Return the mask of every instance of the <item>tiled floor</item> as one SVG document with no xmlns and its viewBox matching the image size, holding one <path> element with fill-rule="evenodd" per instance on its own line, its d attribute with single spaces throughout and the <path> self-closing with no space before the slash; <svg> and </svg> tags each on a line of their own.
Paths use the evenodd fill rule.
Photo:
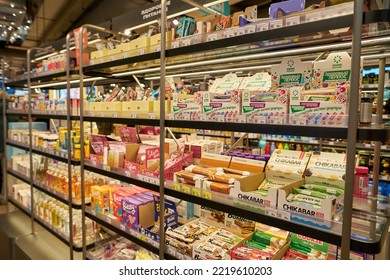
<svg viewBox="0 0 390 280">
<path fill-rule="evenodd" d="M 3 214 L 7 212 L 7 208 L 6 205 L 0 205 L 0 215 Z M 15 207 L 11 204 L 9 204 L 9 211 L 14 211 L 15 209 Z"/>
</svg>

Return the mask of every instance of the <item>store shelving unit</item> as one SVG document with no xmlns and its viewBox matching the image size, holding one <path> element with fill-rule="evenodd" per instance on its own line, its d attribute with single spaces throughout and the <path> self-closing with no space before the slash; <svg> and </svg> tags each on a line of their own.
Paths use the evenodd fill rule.
<svg viewBox="0 0 390 280">
<path fill-rule="evenodd" d="M 91 65 L 84 65 L 81 60 L 80 71 L 68 71 L 35 77 L 28 76 L 26 80 L 10 81 L 9 86 L 18 86 L 28 84 L 31 89 L 31 83 L 61 77 L 67 77 L 68 98 L 72 74 L 80 77 L 80 95 L 83 95 L 84 76 L 112 78 L 122 78 L 131 77 L 135 71 L 142 71 L 146 74 L 161 73 L 160 86 L 165 84 L 165 74 L 183 71 L 191 67 L 191 72 L 212 65 L 219 65 L 221 69 L 227 66 L 222 63 L 247 62 L 239 54 L 242 46 L 249 57 L 251 64 L 263 64 L 280 60 L 280 58 L 287 55 L 306 54 L 314 57 L 321 51 L 350 49 L 354 42 L 349 37 L 341 38 L 331 35 L 323 40 L 333 44 L 324 44 L 314 41 L 316 48 L 305 48 L 305 41 L 296 41 L 304 46 L 302 48 L 295 45 L 279 47 L 291 49 L 279 51 L 260 47 L 257 43 L 267 41 L 276 42 L 281 36 L 280 28 L 256 33 L 241 35 L 238 42 L 237 38 L 226 38 L 173 49 L 165 50 L 165 41 L 161 39 L 161 52 L 147 53 L 132 57 L 124 54 L 122 58 L 106 61 L 104 59 L 91 61 Z M 354 209 L 353 213 L 346 206 L 347 218 L 363 216 L 378 229 L 368 240 L 355 235 L 345 236 L 342 222 L 330 221 L 330 229 L 322 229 L 297 222 L 285 213 L 269 207 L 250 209 L 243 207 L 232 201 L 220 199 L 210 192 L 199 192 L 179 186 L 173 182 L 165 181 L 163 176 L 159 179 L 124 171 L 88 161 L 82 156 L 79 162 L 70 159 L 70 153 L 65 157 L 8 140 L 7 144 L 68 163 L 70 169 L 71 165 L 81 165 L 82 175 L 85 169 L 128 183 L 133 184 L 177 198 L 274 226 L 328 242 L 340 246 L 350 243 L 346 250 L 354 250 L 373 254 L 381 252 L 389 225 L 389 218 L 375 212 L 371 214 Z M 67 115 L 58 115 L 27 113 L 8 110 L 6 114 L 27 117 L 54 118 L 87 122 L 107 122 L 134 125 L 141 125 L 214 130 L 249 133 L 308 136 L 322 138 L 348 139 L 355 146 L 356 140 L 384 142 L 390 138 L 390 129 L 380 125 L 368 127 L 357 127 L 356 132 L 356 139 L 349 139 L 352 127 L 323 127 L 317 126 L 307 127 L 291 125 L 275 125 L 244 123 L 209 122 L 204 119 L 199 121 L 190 121 L 174 120 L 162 113 L 159 118 L 121 118 L 113 113 L 93 114 L 84 112 L 82 101 L 80 116 L 71 116 L 68 104 Z M 86 205 L 85 197 L 82 197 L 81 206 L 83 218 L 87 217 L 143 247 L 167 259 L 186 259 L 186 257 L 165 246 L 163 235 L 163 226 L 160 231 L 161 241 L 157 242 L 140 233 L 126 227 L 111 217 L 96 212 Z M 283 37 L 297 37 L 304 35 L 353 26 L 355 15 L 348 15 L 333 19 L 322 19 L 314 23 L 305 23 L 283 28 Z M 364 14 L 364 24 L 389 21 L 389 10 L 380 10 Z M 19 179 L 32 183 L 32 187 L 45 192 L 63 202 L 76 207 L 72 202 L 42 186 L 33 183 L 27 178 L 10 170 L 8 172 Z M 111 71 L 117 67 L 141 62 L 150 62 L 150 66 L 129 71 L 117 70 Z M 363 47 L 390 43 L 390 37 L 380 37 L 378 43 L 374 40 L 362 40 Z M 184 55 L 192 55 L 193 60 L 185 65 L 174 59 Z M 80 39 L 85 28 L 111 32 L 95 26 L 86 25 L 81 27 Z M 87 247 L 84 235 L 82 249 L 85 259 Z M 210 53 L 217 58 L 203 60 L 202 56 Z M 215 56 L 223 47 L 227 51 L 219 57 Z M 69 33 L 67 39 L 67 54 L 69 57 Z M 160 112 L 164 112 L 164 102 L 161 102 Z M 80 58 L 84 52 L 80 48 Z M 85 142 L 81 136 L 81 146 Z M 81 180 L 84 193 L 84 181 Z M 328 142 L 329 146 L 336 145 Z M 163 23 L 165 11 L 162 15 Z M 161 4 L 164 8 L 165 1 Z M 349 165 L 349 171 L 353 166 Z M 73 247 L 70 241 L 69 247 Z"/>
</svg>

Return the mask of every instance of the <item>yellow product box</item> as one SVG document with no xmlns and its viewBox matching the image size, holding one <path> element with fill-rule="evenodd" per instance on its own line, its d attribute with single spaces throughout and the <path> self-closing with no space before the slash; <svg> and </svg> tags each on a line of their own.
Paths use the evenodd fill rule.
<svg viewBox="0 0 390 280">
<path fill-rule="evenodd" d="M 109 214 L 110 202 L 110 193 L 106 186 L 98 186 L 96 185 L 91 187 L 91 206 L 96 212 L 100 212 L 105 214 Z"/>
<path fill-rule="evenodd" d="M 89 105 L 89 111 L 100 112 L 102 111 L 102 102 L 90 102 Z"/>
<path fill-rule="evenodd" d="M 136 51 L 140 49 L 145 49 L 149 48 L 150 42 L 150 38 L 146 36 L 143 36 L 123 44 L 118 45 L 117 48 L 118 49 L 122 52 Z"/>
<path fill-rule="evenodd" d="M 102 49 L 104 50 L 100 50 L 91 52 L 90 57 L 90 59 L 95 59 L 104 57 L 108 55 L 109 53 L 108 49 Z"/>
<path fill-rule="evenodd" d="M 109 196 L 109 214 L 114 215 L 113 210 L 114 203 L 113 200 L 113 192 L 119 189 L 120 187 L 121 186 L 112 185 L 108 185 L 104 187 L 106 188 L 104 189 L 108 190 Z"/>
<path fill-rule="evenodd" d="M 138 117 L 141 115 L 145 115 L 151 112 L 153 112 L 153 104 L 151 101 L 145 100 L 141 100 L 143 101 L 131 101 L 121 102 L 122 104 L 122 111 L 124 115 L 123 117 L 129 117 L 133 116 Z"/>
<path fill-rule="evenodd" d="M 202 153 L 202 155 L 200 159 L 200 164 L 204 166 L 217 167 L 229 167 L 231 159 L 231 157 L 229 156 L 215 154 L 207 153 Z"/>
<path fill-rule="evenodd" d="M 99 102 L 102 103 L 101 107 L 101 111 L 106 112 L 104 111 L 115 112 L 121 112 L 122 110 L 122 106 L 121 102 Z"/>
<path fill-rule="evenodd" d="M 152 112 L 156 113 L 154 114 L 159 114 L 160 112 L 160 100 L 159 100 L 150 101 L 153 103 L 153 107 Z M 167 114 L 172 112 L 172 101 L 170 100 L 165 100 L 165 113 L 167 113 Z"/>
<path fill-rule="evenodd" d="M 157 34 L 150 37 L 150 44 L 151 52 L 156 52 L 161 50 L 161 34 Z M 166 32 L 166 49 L 170 49 L 171 45 L 172 37 L 172 33 L 173 32 L 170 31 Z"/>
</svg>

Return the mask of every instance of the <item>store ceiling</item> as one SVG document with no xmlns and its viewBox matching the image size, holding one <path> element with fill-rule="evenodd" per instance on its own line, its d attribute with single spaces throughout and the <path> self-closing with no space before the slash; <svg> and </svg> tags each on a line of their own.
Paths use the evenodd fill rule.
<svg viewBox="0 0 390 280">
<path fill-rule="evenodd" d="M 7 30 L 5 35 L 0 38 L 0 57 L 4 58 L 7 65 L 6 70 L 6 76 L 13 76 L 18 72 L 24 72 L 26 69 L 26 50 L 33 47 L 47 46 L 54 41 L 64 37 L 69 32 L 85 23 L 94 24 L 105 22 L 124 13 L 133 9 L 137 9 L 147 4 L 161 1 L 159 0 L 54 0 L 0 0 L 0 17 L 9 20 L 3 23 L 0 18 L 0 24 L 13 29 L 15 34 L 11 35 Z M 269 4 L 271 0 L 230 0 L 231 7 L 232 12 L 242 10 L 246 7 L 255 4 L 259 5 L 264 4 Z M 12 25 L 11 18 L 14 22 Z M 0 28 L 0 31 L 5 30 Z"/>
</svg>

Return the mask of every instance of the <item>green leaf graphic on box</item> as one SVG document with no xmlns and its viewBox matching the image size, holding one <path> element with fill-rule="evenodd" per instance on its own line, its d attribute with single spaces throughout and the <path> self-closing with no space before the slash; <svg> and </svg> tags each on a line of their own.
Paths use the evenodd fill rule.
<svg viewBox="0 0 390 280">
<path fill-rule="evenodd" d="M 252 112 L 254 109 L 254 107 L 252 106 L 243 106 L 243 112 L 245 113 Z"/>
<path fill-rule="evenodd" d="M 290 108 L 292 113 L 294 113 L 301 112 L 305 110 L 305 106 L 297 105 L 291 105 Z"/>
<path fill-rule="evenodd" d="M 296 84 L 300 84 L 302 81 L 302 74 L 298 73 L 293 73 L 295 74 L 285 74 L 280 76 L 280 80 L 279 81 L 280 85 L 287 84 L 292 84 L 290 83 Z"/>
<path fill-rule="evenodd" d="M 324 74 L 323 78 L 323 82 L 334 82 L 349 81 L 350 79 L 350 70 L 339 70 L 337 71 L 326 71 Z"/>
<path fill-rule="evenodd" d="M 209 112 L 213 110 L 213 107 L 211 106 L 205 106 L 203 107 L 204 111 L 205 112 Z"/>
<path fill-rule="evenodd" d="M 173 106 L 173 111 L 176 112 L 180 111 L 180 107 L 178 106 Z"/>
</svg>

